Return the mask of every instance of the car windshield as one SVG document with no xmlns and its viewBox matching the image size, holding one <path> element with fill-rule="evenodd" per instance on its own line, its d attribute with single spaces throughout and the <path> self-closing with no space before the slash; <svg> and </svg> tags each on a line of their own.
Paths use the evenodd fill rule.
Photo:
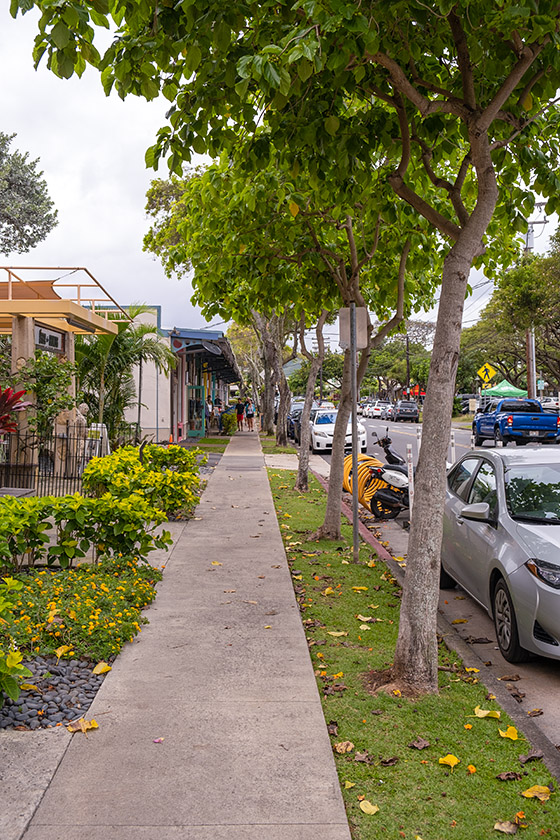
<svg viewBox="0 0 560 840">
<path fill-rule="evenodd" d="M 399 404 L 400 407 L 405 408 L 416 408 L 416 403 L 412 402 L 402 401 Z"/>
<path fill-rule="evenodd" d="M 334 424 L 336 421 L 336 416 L 337 416 L 336 412 L 330 412 L 328 413 L 323 413 L 317 414 L 315 421 L 315 425 L 325 425 Z"/>
<path fill-rule="evenodd" d="M 513 467 L 506 470 L 505 477 L 506 500 L 509 512 L 512 518 L 523 521 L 533 521 L 545 524 L 560 524 L 560 464 L 543 464 L 518 467 Z"/>
</svg>

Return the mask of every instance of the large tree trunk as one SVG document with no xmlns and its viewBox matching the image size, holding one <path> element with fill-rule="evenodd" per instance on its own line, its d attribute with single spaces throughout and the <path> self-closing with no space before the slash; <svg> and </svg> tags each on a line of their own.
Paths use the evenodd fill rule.
<svg viewBox="0 0 560 840">
<path fill-rule="evenodd" d="M 420 693 L 438 693 L 437 653 L 437 608 L 439 596 L 440 557 L 443 525 L 443 511 L 446 483 L 446 455 L 448 450 L 464 303 L 469 273 L 474 259 L 481 252 L 482 239 L 493 214 L 497 198 L 497 190 L 487 140 L 478 137 L 473 144 L 473 158 L 477 169 L 479 190 L 477 206 L 445 259 L 438 315 L 423 415 L 422 442 L 415 479 L 415 488 L 405 582 L 400 616 L 399 633 L 392 672 L 392 679 Z"/>
</svg>

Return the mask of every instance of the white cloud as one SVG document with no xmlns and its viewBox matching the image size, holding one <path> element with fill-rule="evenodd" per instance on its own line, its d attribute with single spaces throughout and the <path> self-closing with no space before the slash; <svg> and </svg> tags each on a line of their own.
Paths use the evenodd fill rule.
<svg viewBox="0 0 560 840">
<path fill-rule="evenodd" d="M 142 240 L 149 227 L 144 211 L 146 190 L 156 173 L 145 168 L 144 152 L 153 143 L 158 128 L 164 124 L 167 101 L 148 102 L 132 97 L 123 102 L 116 95 L 104 96 L 98 72 L 88 68 L 81 79 L 60 80 L 41 64 L 37 72 L 33 68 L 32 49 L 37 28 L 33 12 L 13 21 L 5 4 L 0 10 L 0 64 L 4 81 L 0 89 L 0 131 L 17 134 L 11 147 L 38 159 L 59 216 L 59 224 L 45 241 L 28 254 L 0 258 L 3 264 L 34 266 L 86 266 L 119 303 L 124 305 L 138 301 L 161 305 L 163 326 L 199 327 L 208 325 L 198 310 L 189 303 L 192 290 L 188 281 L 166 278 L 160 263 L 142 251 Z M 158 175 L 165 177 L 168 167 L 162 166 Z"/>
</svg>

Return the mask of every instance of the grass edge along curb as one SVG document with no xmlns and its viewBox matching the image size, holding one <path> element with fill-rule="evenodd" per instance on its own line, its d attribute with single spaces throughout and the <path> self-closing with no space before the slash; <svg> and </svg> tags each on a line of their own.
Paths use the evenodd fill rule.
<svg viewBox="0 0 560 840">
<path fill-rule="evenodd" d="M 383 670 L 391 664 L 397 632 L 400 586 L 393 575 L 368 546 L 361 544 L 359 565 L 352 562 L 351 526 L 343 521 L 343 539 L 336 543 L 308 541 L 306 534 L 322 523 L 326 495 L 312 476 L 308 495 L 293 490 L 295 472 L 268 469 L 269 480 L 304 625 L 352 833 L 355 840 L 373 840 L 381 837 L 441 840 L 450 836 L 458 840 L 482 840 L 499 836 L 497 824 L 519 831 L 529 840 L 547 835 L 554 836 L 560 825 L 560 805 L 551 774 L 541 760 L 521 762 L 520 757 L 530 754 L 531 746 L 479 680 L 479 673 L 465 669 L 456 654 L 440 644 L 440 663 L 451 670 L 440 671 L 440 695 L 413 699 L 381 693 L 374 697 L 366 688 L 366 676 L 371 669 Z M 535 787 L 547 801 L 521 795 Z"/>
</svg>

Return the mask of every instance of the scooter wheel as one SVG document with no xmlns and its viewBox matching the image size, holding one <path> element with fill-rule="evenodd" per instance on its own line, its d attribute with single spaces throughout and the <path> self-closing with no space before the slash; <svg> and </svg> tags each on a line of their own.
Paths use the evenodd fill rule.
<svg viewBox="0 0 560 840">
<path fill-rule="evenodd" d="M 390 508 L 383 505 L 373 497 L 370 502 L 370 509 L 372 513 L 376 518 L 386 520 L 395 518 L 399 512 L 399 508 Z"/>
</svg>

